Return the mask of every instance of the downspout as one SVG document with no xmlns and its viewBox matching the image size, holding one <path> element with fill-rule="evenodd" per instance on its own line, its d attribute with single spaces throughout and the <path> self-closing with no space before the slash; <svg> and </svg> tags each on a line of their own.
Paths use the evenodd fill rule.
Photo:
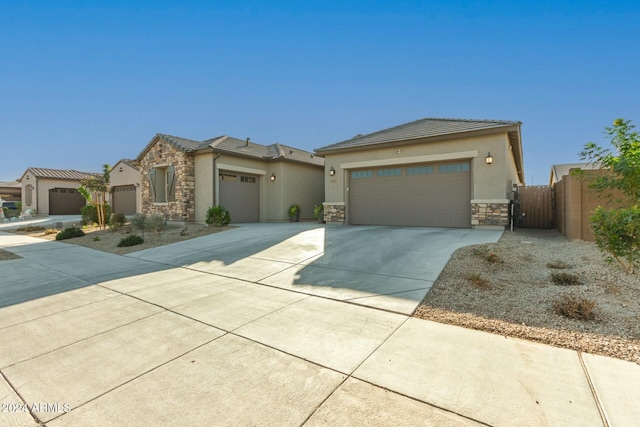
<svg viewBox="0 0 640 427">
<path fill-rule="evenodd" d="M 218 197 L 218 191 L 216 191 L 216 187 L 218 187 L 218 176 L 216 172 L 216 163 L 218 158 L 221 157 L 221 153 L 217 153 L 217 155 L 214 155 L 214 149 L 215 148 L 211 147 L 212 157 L 212 173 L 213 177 L 212 186 L 212 200 L 213 206 L 217 206 L 219 203 L 216 202 L 216 198 Z"/>
</svg>

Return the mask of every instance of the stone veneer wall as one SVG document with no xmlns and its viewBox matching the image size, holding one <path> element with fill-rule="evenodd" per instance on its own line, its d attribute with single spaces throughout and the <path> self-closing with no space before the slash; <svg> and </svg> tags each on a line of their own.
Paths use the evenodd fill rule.
<svg viewBox="0 0 640 427">
<path fill-rule="evenodd" d="M 142 181 L 141 186 L 142 212 L 146 214 L 159 213 L 163 214 L 168 221 L 184 221 L 191 222 L 195 221 L 195 162 L 193 156 L 187 154 L 164 141 L 160 141 L 153 145 L 141 161 Z M 157 165 L 173 165 L 175 170 L 175 195 L 174 200 L 157 205 L 150 196 L 149 170 Z"/>
<path fill-rule="evenodd" d="M 324 221 L 327 223 L 345 223 L 345 205 L 342 203 L 337 204 L 327 203 L 323 203 Z"/>
<path fill-rule="evenodd" d="M 471 222 L 472 226 L 492 225 L 495 226 L 505 226 L 509 224 L 509 203 L 472 203 L 471 206 L 472 213 L 471 218 Z"/>
</svg>

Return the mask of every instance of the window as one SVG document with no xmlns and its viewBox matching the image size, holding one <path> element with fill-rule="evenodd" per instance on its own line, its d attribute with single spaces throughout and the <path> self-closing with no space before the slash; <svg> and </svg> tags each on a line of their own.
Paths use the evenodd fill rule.
<svg viewBox="0 0 640 427">
<path fill-rule="evenodd" d="M 439 173 L 447 173 L 464 172 L 468 172 L 469 170 L 469 163 L 456 163 L 454 164 L 449 164 L 439 165 Z"/>
<path fill-rule="evenodd" d="M 369 170 L 367 171 L 355 171 L 351 172 L 351 178 L 354 179 L 372 178 L 373 176 L 373 171 Z"/>
<path fill-rule="evenodd" d="M 173 166 L 168 166 L 164 167 L 160 167 L 152 168 L 149 173 L 150 189 L 150 193 L 151 197 L 155 203 L 164 203 L 175 200 L 175 171 Z"/>
<path fill-rule="evenodd" d="M 401 169 L 399 168 L 395 168 L 393 169 L 379 169 L 377 172 L 377 176 L 380 177 L 388 177 L 401 176 Z"/>
<path fill-rule="evenodd" d="M 408 176 L 418 175 L 433 174 L 434 172 L 434 167 L 432 166 L 420 166 L 416 167 L 407 167 L 407 168 L 406 172 Z"/>
<path fill-rule="evenodd" d="M 256 183 L 256 177 L 248 176 L 241 176 L 241 182 L 248 183 Z"/>
<path fill-rule="evenodd" d="M 237 181 L 237 175 L 234 174 L 220 173 L 219 176 L 220 181 Z"/>
</svg>

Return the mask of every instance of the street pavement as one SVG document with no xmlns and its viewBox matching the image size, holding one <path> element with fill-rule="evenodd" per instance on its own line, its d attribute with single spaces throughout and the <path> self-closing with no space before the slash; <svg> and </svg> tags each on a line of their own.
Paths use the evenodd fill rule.
<svg viewBox="0 0 640 427">
<path fill-rule="evenodd" d="M 333 227 L 307 223 L 248 224 L 225 232 L 119 256 L 60 242 L 49 242 L 0 231 L 0 247 L 23 257 L 0 262 L 0 404 L 0 426 L 45 424 L 50 426 L 193 425 L 364 425 L 626 426 L 637 425 L 640 413 L 640 366 L 629 362 L 567 350 L 410 317 L 457 247 L 499 240 L 500 231 L 353 226 Z"/>
</svg>

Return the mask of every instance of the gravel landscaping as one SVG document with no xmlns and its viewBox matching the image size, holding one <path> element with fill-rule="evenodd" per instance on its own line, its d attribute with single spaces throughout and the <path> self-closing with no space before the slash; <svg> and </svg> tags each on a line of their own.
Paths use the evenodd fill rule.
<svg viewBox="0 0 640 427">
<path fill-rule="evenodd" d="M 607 264 L 594 243 L 578 241 L 569 242 L 555 230 L 519 230 L 505 233 L 498 243 L 465 247 L 456 252 L 413 316 L 417 317 L 544 343 L 560 347 L 627 360 L 640 364 L 640 276 L 627 274 L 615 264 Z M 586 306 L 571 306 L 569 309 L 586 308 L 585 312 L 573 311 L 577 317 L 592 308 L 593 320 L 578 320 L 558 314 L 553 307 L 564 298 L 574 302 L 586 302 Z M 552 277 L 555 273 L 557 284 Z"/>
</svg>

